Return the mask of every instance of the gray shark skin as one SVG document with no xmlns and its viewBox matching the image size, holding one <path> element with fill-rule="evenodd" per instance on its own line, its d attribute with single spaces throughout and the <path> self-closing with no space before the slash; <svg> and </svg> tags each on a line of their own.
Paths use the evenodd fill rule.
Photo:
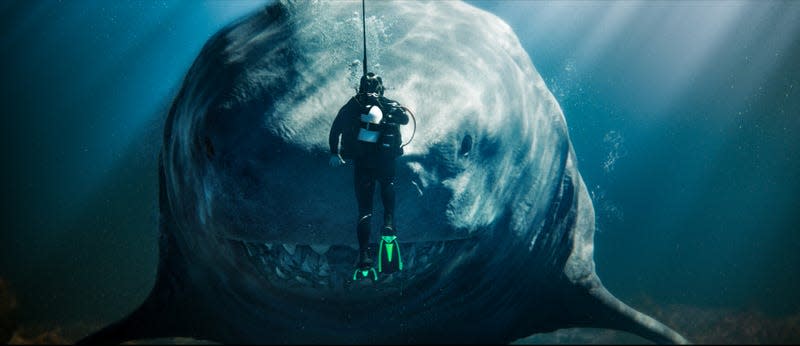
<svg viewBox="0 0 800 346">
<path fill-rule="evenodd" d="M 231 343 L 507 343 L 532 334 L 570 327 L 610 328 L 631 332 L 658 343 L 687 343 L 682 336 L 655 320 L 625 305 L 604 288 L 593 267 L 594 210 L 576 163 L 562 111 L 508 25 L 496 17 L 461 2 L 368 2 L 369 68 L 383 77 L 388 96 L 408 106 L 417 116 L 416 134 L 398 162 L 396 223 L 405 266 L 402 272 L 379 276 L 378 281 L 352 279 L 357 247 L 355 228 L 357 212 L 352 183 L 352 167 L 329 168 L 327 134 L 336 112 L 351 96 L 360 71 L 361 2 L 302 2 L 279 2 L 227 26 L 209 40 L 189 70 L 167 116 L 159 167 L 160 238 L 158 276 L 150 295 L 140 307 L 125 318 L 81 340 L 82 344 L 177 336 Z M 412 135 L 412 124 L 402 129 L 406 141 Z M 381 210 L 376 198 L 377 217 Z"/>
</svg>

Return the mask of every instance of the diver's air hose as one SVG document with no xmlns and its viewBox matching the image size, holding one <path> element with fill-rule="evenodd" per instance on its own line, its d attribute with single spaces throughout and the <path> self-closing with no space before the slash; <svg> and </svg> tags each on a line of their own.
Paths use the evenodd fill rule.
<svg viewBox="0 0 800 346">
<path fill-rule="evenodd" d="M 414 137 L 417 127 L 416 120 L 413 112 L 408 108 L 404 106 L 400 106 L 403 110 L 408 112 L 411 116 L 414 126 L 413 130 L 412 135 L 407 142 L 400 146 L 401 149 L 409 144 L 410 144 Z"/>
</svg>

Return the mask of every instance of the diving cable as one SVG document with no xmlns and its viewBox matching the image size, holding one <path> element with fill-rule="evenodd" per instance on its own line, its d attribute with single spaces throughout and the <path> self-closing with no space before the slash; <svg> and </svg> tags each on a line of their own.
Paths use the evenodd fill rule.
<svg viewBox="0 0 800 346">
<path fill-rule="evenodd" d="M 363 76 L 366 76 L 368 71 L 367 70 L 367 55 L 366 36 L 365 13 L 365 0 L 362 0 L 362 23 L 363 45 Z"/>
</svg>

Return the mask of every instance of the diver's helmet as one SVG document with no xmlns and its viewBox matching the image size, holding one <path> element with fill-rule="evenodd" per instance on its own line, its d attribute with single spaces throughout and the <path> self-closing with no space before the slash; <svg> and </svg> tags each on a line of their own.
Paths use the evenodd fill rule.
<svg viewBox="0 0 800 346">
<path fill-rule="evenodd" d="M 370 94 L 377 94 L 378 96 L 382 96 L 384 92 L 384 87 L 382 83 L 382 78 L 376 75 L 372 72 L 368 72 L 367 74 L 361 77 L 358 93 L 367 95 Z"/>
</svg>

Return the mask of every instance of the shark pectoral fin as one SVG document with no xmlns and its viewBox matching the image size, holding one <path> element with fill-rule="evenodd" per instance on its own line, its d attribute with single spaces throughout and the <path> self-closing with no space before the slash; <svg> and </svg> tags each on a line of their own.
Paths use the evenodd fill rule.
<svg viewBox="0 0 800 346">
<path fill-rule="evenodd" d="M 132 313 L 120 320 L 107 326 L 96 332 L 76 342 L 76 345 L 107 344 L 119 344 L 128 341 L 134 340 L 158 338 L 175 336 L 180 335 L 175 331 L 170 330 L 169 322 L 165 323 L 170 317 L 165 318 L 164 307 L 159 305 L 158 300 L 153 298 L 153 292 L 146 301 Z"/>
<path fill-rule="evenodd" d="M 627 305 L 614 296 L 601 284 L 589 290 L 589 296 L 593 299 L 596 304 L 590 304 L 595 306 L 598 318 L 590 326 L 605 327 L 629 332 L 653 341 L 660 344 L 689 344 L 690 342 L 681 335 L 657 320 Z"/>
</svg>

